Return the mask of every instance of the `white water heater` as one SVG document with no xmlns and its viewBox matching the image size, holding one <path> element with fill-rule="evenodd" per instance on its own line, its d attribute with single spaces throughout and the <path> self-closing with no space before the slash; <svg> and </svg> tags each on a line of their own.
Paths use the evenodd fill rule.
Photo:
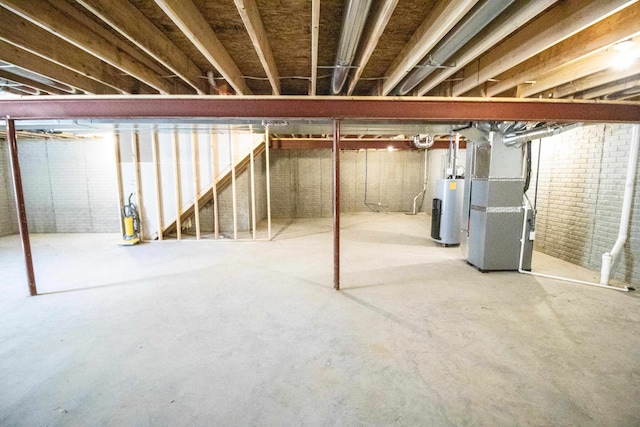
<svg viewBox="0 0 640 427">
<path fill-rule="evenodd" d="M 432 213 L 431 236 L 435 242 L 447 246 L 460 244 L 461 223 L 464 187 L 464 179 L 457 179 L 450 178 L 437 180 L 436 185 L 432 208 Z"/>
</svg>

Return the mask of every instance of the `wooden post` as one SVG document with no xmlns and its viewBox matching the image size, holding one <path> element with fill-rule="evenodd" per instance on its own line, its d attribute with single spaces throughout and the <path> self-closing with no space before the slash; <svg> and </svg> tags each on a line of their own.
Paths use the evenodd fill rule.
<svg viewBox="0 0 640 427">
<path fill-rule="evenodd" d="M 213 132 L 210 128 L 211 159 L 212 165 L 212 194 L 213 198 L 214 220 L 214 235 L 215 239 L 219 239 L 219 220 L 218 199 L 217 190 L 218 168 L 218 134 Z"/>
<path fill-rule="evenodd" d="M 253 132 L 252 125 L 250 125 L 250 161 L 251 195 L 251 201 L 252 223 L 252 237 L 255 241 L 257 232 L 256 227 L 256 210 L 255 187 L 255 172 L 254 157 L 254 153 Z"/>
<path fill-rule="evenodd" d="M 200 220 L 199 199 L 199 175 L 198 171 L 199 165 L 199 145 L 198 140 L 197 129 L 194 127 L 191 134 L 192 159 L 193 167 L 194 196 L 194 214 L 196 229 L 196 239 L 201 240 Z"/>
<path fill-rule="evenodd" d="M 269 127 L 267 124 L 265 127 L 265 152 L 266 174 L 266 186 L 267 208 L 268 236 L 268 240 L 271 240 L 272 236 L 271 213 L 271 205 L 270 182 L 270 171 L 269 148 Z"/>
<path fill-rule="evenodd" d="M 159 240 L 163 240 L 163 230 L 164 226 L 163 211 L 162 192 L 161 185 L 161 176 L 159 159 L 158 150 L 158 134 L 155 128 L 152 133 L 152 152 L 153 160 L 155 171 L 155 188 L 157 204 L 158 239 Z"/>
<path fill-rule="evenodd" d="M 29 292 L 32 297 L 38 295 L 37 290 L 30 243 L 27 216 L 26 212 L 18 153 L 17 140 L 14 120 L 7 116 L 6 120 L 7 124 L 7 139 L 9 146 L 9 153 L 10 157 L 12 174 L 19 228 L 25 262 Z"/>
<path fill-rule="evenodd" d="M 176 203 L 176 226 L 177 240 L 181 240 L 181 209 L 182 211 L 181 202 L 181 186 L 179 158 L 179 138 L 178 131 L 176 128 L 173 133 L 173 146 L 174 168 L 175 183 Z"/>
<path fill-rule="evenodd" d="M 229 127 L 228 133 L 229 141 L 230 153 L 231 165 L 232 187 L 232 201 L 233 223 L 233 230 L 234 240 L 237 240 L 237 198 L 236 181 L 235 158 L 235 145 L 236 141 L 235 137 L 236 136 L 232 137 L 231 128 Z"/>
<path fill-rule="evenodd" d="M 138 215 L 139 215 L 138 221 L 139 227 L 139 236 L 141 241 L 144 240 L 143 229 L 142 213 L 143 209 L 143 199 L 141 181 L 140 171 L 139 154 L 139 136 L 138 131 L 134 129 L 132 136 L 132 158 L 134 169 L 134 177 L 137 196 Z"/>
<path fill-rule="evenodd" d="M 122 178 L 121 158 L 120 151 L 120 134 L 116 127 L 114 137 L 114 150 L 115 158 L 116 174 L 118 193 L 118 200 L 119 220 L 120 226 L 121 234 L 123 237 L 125 233 L 122 213 L 122 209 L 124 205 L 124 196 Z"/>
</svg>

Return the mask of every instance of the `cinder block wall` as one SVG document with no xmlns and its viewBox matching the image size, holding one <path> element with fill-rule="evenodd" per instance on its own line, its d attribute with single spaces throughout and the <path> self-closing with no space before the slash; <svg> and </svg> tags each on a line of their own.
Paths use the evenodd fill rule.
<svg viewBox="0 0 640 427">
<path fill-rule="evenodd" d="M 23 140 L 18 142 L 18 146 L 28 223 L 30 232 L 37 233 L 110 232 L 119 232 L 119 212 L 117 204 L 117 196 L 114 153 L 110 141 L 101 139 L 88 140 Z"/>
<path fill-rule="evenodd" d="M 340 159 L 340 170 L 341 212 L 387 211 L 392 212 L 410 211 L 413 197 L 422 190 L 423 180 L 424 152 L 418 151 L 358 150 L 360 151 L 342 151 Z M 272 150 L 271 155 L 271 163 L 272 216 L 282 218 L 327 217 L 332 215 L 333 180 L 332 167 L 332 154 L 330 150 Z M 366 186 L 366 205 L 365 202 L 365 182 Z M 425 201 L 423 209 L 428 205 Z"/>
<path fill-rule="evenodd" d="M 631 125 L 617 124 L 587 126 L 542 140 L 537 205 L 538 215 L 537 219 L 535 249 L 553 256 L 595 270 L 600 270 L 602 253 L 610 251 L 617 237 L 628 161 Z M 636 173 L 629 238 L 614 266 L 611 276 L 629 283 L 640 284 L 640 175 Z M 536 140 L 533 146 L 533 166 L 532 183 L 528 195 L 534 201 L 538 144 Z"/>
<path fill-rule="evenodd" d="M 8 152 L 8 143 L 4 140 L 0 140 L 0 237 L 17 233 L 18 232 L 16 211 L 10 171 L 10 162 Z"/>
</svg>

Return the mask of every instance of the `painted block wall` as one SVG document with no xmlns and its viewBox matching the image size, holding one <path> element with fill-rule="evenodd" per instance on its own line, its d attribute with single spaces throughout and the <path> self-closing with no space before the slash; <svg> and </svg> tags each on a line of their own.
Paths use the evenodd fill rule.
<svg viewBox="0 0 640 427">
<path fill-rule="evenodd" d="M 56 140 L 23 140 L 18 142 L 18 146 L 27 216 L 30 232 L 34 233 L 119 232 L 119 212 L 117 202 L 115 159 L 112 142 L 108 139 Z"/>
<path fill-rule="evenodd" d="M 341 152 L 340 163 L 341 212 L 361 212 L 370 211 L 407 212 L 411 211 L 413 198 L 423 189 L 424 165 L 424 151 L 353 150 Z M 319 150 L 271 150 L 271 160 L 272 215 L 277 218 L 328 217 L 332 215 L 333 180 L 332 169 L 332 151 Z M 442 150 L 435 150 L 428 153 L 428 190 L 421 211 L 429 211 L 435 178 L 441 175 L 442 166 L 440 165 Z"/>
<path fill-rule="evenodd" d="M 536 250 L 597 271 L 601 268 L 602 254 L 611 250 L 617 238 L 631 136 L 631 125 L 621 124 L 602 124 L 586 126 L 542 140 L 537 205 L 536 240 L 534 246 Z M 640 173 L 636 173 L 629 237 L 614 266 L 611 276 L 631 284 L 640 285 Z M 534 202 L 538 141 L 533 144 L 533 166 L 532 183 L 528 195 Z"/>
<path fill-rule="evenodd" d="M 0 237 L 18 233 L 17 217 L 12 182 L 8 149 L 8 143 L 4 140 L 0 140 Z"/>
</svg>

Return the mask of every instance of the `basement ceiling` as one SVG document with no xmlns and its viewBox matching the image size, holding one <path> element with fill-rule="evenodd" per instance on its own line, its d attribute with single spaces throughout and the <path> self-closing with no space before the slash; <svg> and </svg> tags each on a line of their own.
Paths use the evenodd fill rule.
<svg viewBox="0 0 640 427">
<path fill-rule="evenodd" d="M 463 96 L 640 100 L 640 2 L 621 0 L 436 0 L 350 0 L 116 0 L 0 0 L 0 89 L 4 94 L 38 96 L 76 94 L 326 95 L 389 96 Z M 351 47 L 342 39 L 353 40 Z"/>
</svg>

